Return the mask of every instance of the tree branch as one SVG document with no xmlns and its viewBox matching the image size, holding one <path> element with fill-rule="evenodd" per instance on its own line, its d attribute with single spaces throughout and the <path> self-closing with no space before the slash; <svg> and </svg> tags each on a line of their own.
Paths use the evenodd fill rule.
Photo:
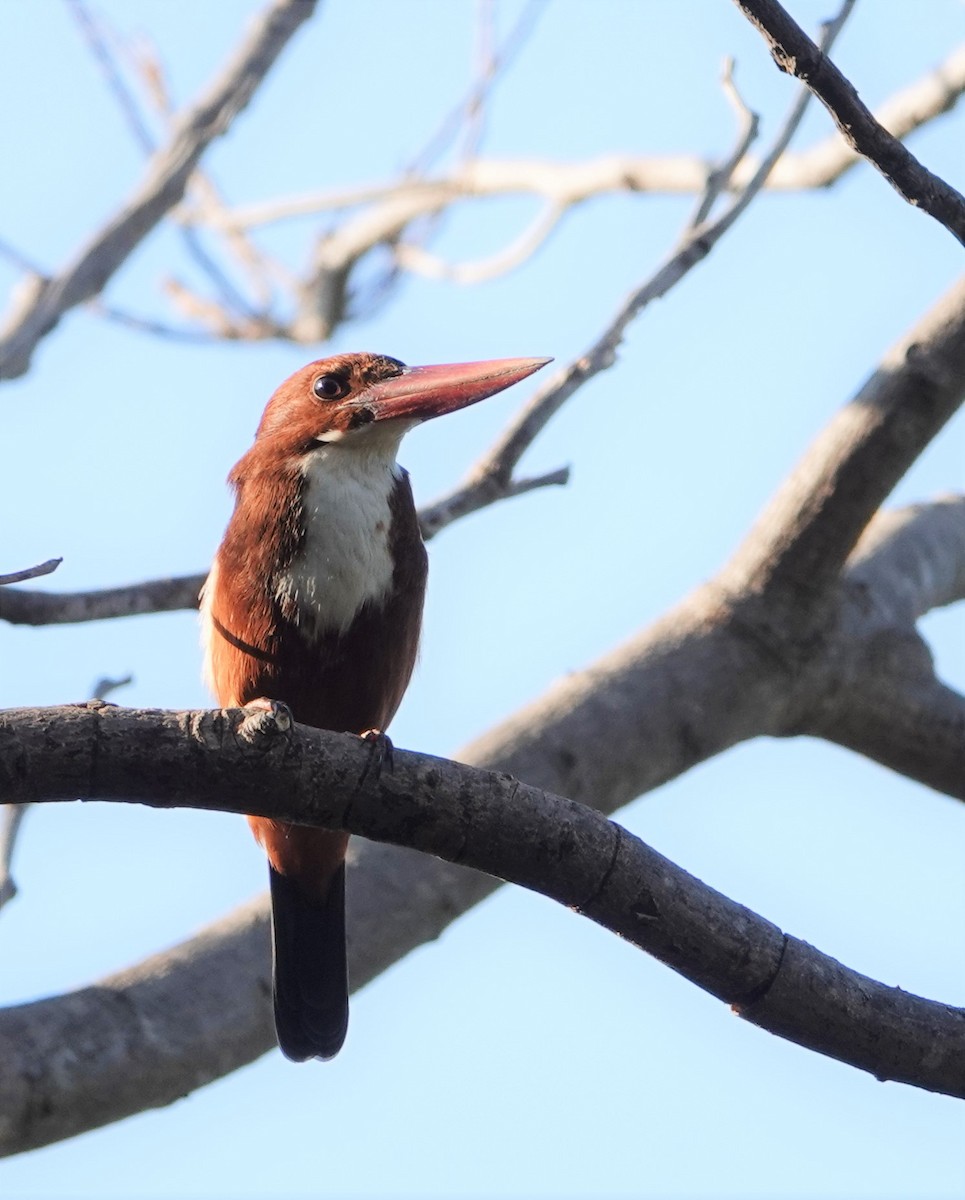
<svg viewBox="0 0 965 1200">
<path fill-rule="evenodd" d="M 875 510 L 928 441 L 938 432 L 965 396 L 965 280 L 956 285 L 889 353 L 852 402 L 835 416 L 773 499 L 719 580 L 733 594 L 744 592 L 825 598 Z M 10 589 L 0 590 L 0 620 L 26 624 L 66 623 L 196 607 L 203 574 L 92 592 L 62 594 Z M 501 483 L 555 410 L 561 391 L 566 399 L 578 386 L 571 376 L 587 371 L 583 358 L 549 380 L 457 490 L 421 511 L 420 517 L 427 539 L 456 518 L 514 491 Z M 562 477 L 552 474 L 544 482 L 560 482 Z"/>
<path fill-rule="evenodd" d="M 726 586 L 768 596 L 770 604 L 781 594 L 805 618 L 808 610 L 800 605 L 800 597 L 810 597 L 814 606 L 824 601 L 868 522 L 900 478 L 965 399 L 965 281 L 964 277 L 890 350 L 857 396 L 832 419 L 767 507 L 727 569 L 724 579 Z"/>
<path fill-rule="evenodd" d="M 126 586 L 79 592 L 56 593 L 30 589 L 5 589 L 0 592 L 0 618 L 12 624 L 41 625 L 72 623 L 197 608 L 199 592 L 206 576 L 199 574 L 151 581 Z"/>
<path fill-rule="evenodd" d="M 952 1095 L 965 1095 L 965 1013 L 866 979 L 783 934 L 775 926 L 703 884 L 595 811 L 501 775 L 397 749 L 391 769 L 376 783 L 368 769 L 369 749 L 356 738 L 293 725 L 286 710 L 169 713 L 120 709 L 96 703 L 57 709 L 12 711 L 0 718 L 0 764 L 17 763 L 1 780 L 5 793 L 18 802 L 74 798 L 127 800 L 164 808 L 183 805 L 349 829 L 380 841 L 404 845 L 517 882 L 579 911 L 644 949 L 764 1028 L 876 1074 Z M 74 1103 L 72 1119 L 48 1093 L 46 1114 L 33 1127 L 34 1136 L 56 1118 L 89 1128 L 91 1108 Z M 35 1016 L 37 1004 L 2 1013 L 0 1036 Z M 33 1075 L 38 1070 L 32 1036 L 1 1068 L 17 1080 L 18 1058 L 30 1047 Z M 151 1040 L 164 1041 L 163 1029 L 154 1023 Z M 135 1030 L 140 1013 L 128 1018 Z"/>
<path fill-rule="evenodd" d="M 855 151 L 871 162 L 906 201 L 921 208 L 952 233 L 960 242 L 965 243 L 965 197 L 922 165 L 899 140 L 883 128 L 860 99 L 853 85 L 812 41 L 776 0 L 734 0 L 738 7 L 763 35 L 778 69 L 803 81 L 825 106 L 842 135 Z"/>
<path fill-rule="evenodd" d="M 0 586 L 5 586 L 10 584 L 17 583 L 44 576 L 53 573 L 63 561 L 60 557 L 50 559 L 31 567 L 5 574 L 0 575 Z"/>
<path fill-rule="evenodd" d="M 434 532 L 440 527 L 436 522 L 444 516 L 449 519 L 480 507 L 503 495 L 521 458 L 556 413 L 586 382 L 616 363 L 617 351 L 629 326 L 649 304 L 665 295 L 705 258 L 756 197 L 799 126 L 811 96 L 802 88 L 754 176 L 718 217 L 697 225 L 688 220 L 674 252 L 658 270 L 627 296 L 607 326 L 586 351 L 539 386 L 491 449 L 478 461 L 460 486 L 433 506 L 426 526 Z M 855 1 L 845 0 L 836 18 L 824 28 L 821 45 L 832 46 Z M 711 172 L 705 181 L 705 198 L 715 198 L 722 189 L 719 173 Z M 740 146 L 747 143 L 750 131 L 741 126 L 737 139 Z M 709 211 L 710 205 L 702 200 L 697 212 Z"/>
<path fill-rule="evenodd" d="M 23 804 L 5 804 L 0 822 L 0 910 L 17 895 L 18 889 L 12 873 L 14 852 L 25 813 L 28 806 Z"/>
<path fill-rule="evenodd" d="M 627 192 L 654 195 L 699 195 L 707 183 L 708 161 L 688 155 L 608 155 L 570 162 L 533 159 L 504 160 L 475 158 L 445 174 L 278 198 L 225 210 L 215 217 L 194 206 L 184 206 L 177 215 L 189 223 L 248 230 L 278 222 L 363 206 L 386 205 L 400 195 L 415 206 L 415 219 L 434 214 L 455 201 L 514 195 L 536 195 L 555 207 L 567 209 L 593 197 Z M 886 100 L 875 113 L 875 120 L 896 138 L 904 138 L 955 107 L 965 92 L 965 46 L 960 46 L 936 69 Z M 785 153 L 764 185 L 767 191 L 803 191 L 829 187 L 860 162 L 862 157 L 836 134 L 803 151 Z M 733 192 L 741 191 L 759 168 L 760 160 L 748 155 L 736 168 L 728 186 Z M 380 224 L 380 238 L 398 230 L 395 214 L 385 207 L 387 225 Z"/>
<path fill-rule="evenodd" d="M 939 67 L 886 100 L 873 114 L 876 122 L 895 138 L 902 140 L 940 115 L 953 109 L 965 91 L 965 46 L 958 46 Z M 861 161 L 861 156 L 841 137 L 833 134 L 802 153 L 785 155 L 769 181 L 769 189 L 789 190 L 828 187 Z"/>
<path fill-rule="evenodd" d="M 58 593 L 27 589 L 0 590 L 0 621 L 34 626 L 75 623 L 198 608 L 200 590 L 207 576 L 201 573 L 110 588 L 78 592 Z M 424 538 L 429 540 L 444 527 L 461 517 L 503 499 L 510 499 L 544 487 L 566 485 L 570 471 L 565 467 L 534 477 L 510 480 L 506 485 L 485 495 L 478 490 L 466 499 L 457 493 L 422 510 L 419 515 Z M 0 577 L 0 582 L 14 582 L 48 572 L 32 567 L 29 572 L 19 572 L 9 577 Z M 61 560 L 50 560 L 56 565 Z"/>
<path fill-rule="evenodd" d="M 931 654 L 924 640 L 913 631 L 889 630 L 850 650 L 835 689 L 814 713 L 809 732 L 848 748 L 939 791 L 965 800 L 965 698 L 936 679 Z"/>
<path fill-rule="evenodd" d="M 850 558 L 846 575 L 853 589 L 861 593 L 861 621 L 868 624 L 874 611 L 874 620 L 884 626 L 912 626 L 927 612 L 965 599 L 965 495 L 948 495 L 930 503 L 879 513 L 863 534 Z"/>
<path fill-rule="evenodd" d="M 70 309 L 98 294 L 127 257 L 182 197 L 191 174 L 211 141 L 227 132 L 236 116 L 243 110 L 294 33 L 313 14 L 317 0 L 272 0 L 219 76 L 177 122 L 171 140 L 150 158 L 144 178 L 119 212 L 91 240 L 57 278 L 35 280 L 8 315 L 0 337 L 0 380 L 10 380 L 27 372 L 36 345 Z"/>
<path fill-rule="evenodd" d="M 829 632 L 823 655 L 827 677 L 824 687 L 812 695 L 813 702 L 801 729 L 845 746 L 937 790 L 965 800 L 965 698 L 938 680 L 929 648 L 914 626 L 917 619 L 932 608 L 965 599 L 965 497 L 959 496 L 878 516 L 863 536 L 843 576 L 837 616 Z"/>
</svg>

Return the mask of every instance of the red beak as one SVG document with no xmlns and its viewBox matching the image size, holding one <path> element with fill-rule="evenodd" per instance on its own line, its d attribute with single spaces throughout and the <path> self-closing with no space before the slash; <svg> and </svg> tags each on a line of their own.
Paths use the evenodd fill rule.
<svg viewBox="0 0 965 1200">
<path fill-rule="evenodd" d="M 360 399 L 373 413 L 376 420 L 404 418 L 423 421 L 460 409 L 489 397 L 529 376 L 552 360 L 548 358 L 516 358 L 471 363 L 408 367 L 399 375 L 381 381 L 369 387 Z"/>
</svg>

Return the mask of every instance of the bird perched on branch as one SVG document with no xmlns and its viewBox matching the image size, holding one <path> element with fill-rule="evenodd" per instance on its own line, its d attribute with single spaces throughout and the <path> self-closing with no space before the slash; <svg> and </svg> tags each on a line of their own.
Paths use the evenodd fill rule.
<svg viewBox="0 0 965 1200">
<path fill-rule="evenodd" d="M 334 731 L 381 737 L 398 707 L 415 666 L 428 566 L 407 474 L 395 461 L 403 434 L 421 422 L 480 401 L 529 376 L 550 360 L 531 358 L 412 368 L 391 357 L 348 353 L 310 363 L 289 377 L 270 398 L 252 446 L 228 476 L 236 494 L 235 508 L 202 593 L 202 614 L 207 678 L 222 707 L 237 707 L 261 698 L 286 704 L 297 722 Z M 272 907 L 275 1024 L 280 1048 L 292 1061 L 334 1057 L 344 1041 L 349 1014 L 345 937 L 345 833 L 249 816 L 249 825 L 268 856 Z"/>
</svg>

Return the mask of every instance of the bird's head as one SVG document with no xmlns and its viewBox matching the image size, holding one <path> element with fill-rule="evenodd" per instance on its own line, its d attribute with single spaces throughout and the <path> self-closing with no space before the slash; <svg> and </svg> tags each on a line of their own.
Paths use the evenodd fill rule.
<svg viewBox="0 0 965 1200">
<path fill-rule="evenodd" d="M 522 380 L 552 360 L 545 358 L 520 358 L 456 364 L 410 367 L 391 357 L 367 353 L 342 354 L 308 363 L 285 380 L 271 397 L 258 429 L 256 443 L 290 455 L 304 454 L 322 446 L 339 446 L 347 449 L 379 446 L 396 447 L 404 433 L 419 423 L 480 401 Z"/>
</svg>

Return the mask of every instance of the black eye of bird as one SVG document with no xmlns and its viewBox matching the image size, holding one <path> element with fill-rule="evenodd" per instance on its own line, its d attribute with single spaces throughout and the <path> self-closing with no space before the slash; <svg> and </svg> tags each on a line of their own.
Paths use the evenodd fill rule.
<svg viewBox="0 0 965 1200">
<path fill-rule="evenodd" d="M 342 379 L 337 376 L 329 374 L 317 377 L 313 382 L 312 389 L 315 396 L 320 400 L 331 401 L 339 398 L 345 394 L 347 389 Z"/>
</svg>

